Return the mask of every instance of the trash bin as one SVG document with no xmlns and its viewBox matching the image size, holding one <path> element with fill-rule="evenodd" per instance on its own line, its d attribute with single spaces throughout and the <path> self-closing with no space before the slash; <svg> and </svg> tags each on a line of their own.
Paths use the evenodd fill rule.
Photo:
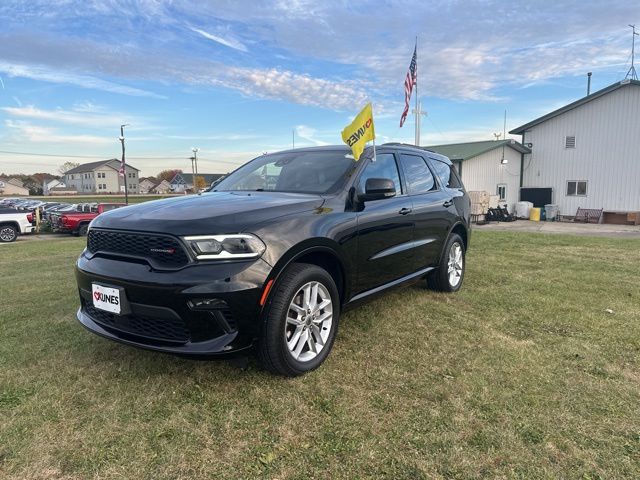
<svg viewBox="0 0 640 480">
<path fill-rule="evenodd" d="M 532 208 L 531 207 L 530 212 L 529 220 L 534 221 L 540 221 L 541 209 L 539 208 Z"/>
<path fill-rule="evenodd" d="M 559 209 L 558 205 L 554 204 L 547 204 L 545 205 L 546 217 L 546 221 L 556 221 L 559 213 Z"/>
</svg>

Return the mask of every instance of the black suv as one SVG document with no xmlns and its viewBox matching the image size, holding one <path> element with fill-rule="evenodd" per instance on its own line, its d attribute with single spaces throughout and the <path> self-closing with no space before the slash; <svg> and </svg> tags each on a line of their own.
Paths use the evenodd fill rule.
<svg viewBox="0 0 640 480">
<path fill-rule="evenodd" d="M 375 160 L 370 146 L 356 162 L 346 146 L 298 149 L 260 156 L 236 170 L 202 194 L 149 202 L 106 212 L 91 222 L 86 248 L 77 261 L 76 274 L 81 304 L 77 317 L 84 326 L 101 336 L 134 346 L 182 355 L 225 356 L 254 348 L 261 365 L 273 372 L 293 377 L 320 366 L 332 348 L 341 312 L 392 288 L 425 278 L 430 288 L 453 293 L 461 287 L 470 232 L 470 201 L 449 159 L 433 152 L 398 144 L 377 146 Z"/>
</svg>

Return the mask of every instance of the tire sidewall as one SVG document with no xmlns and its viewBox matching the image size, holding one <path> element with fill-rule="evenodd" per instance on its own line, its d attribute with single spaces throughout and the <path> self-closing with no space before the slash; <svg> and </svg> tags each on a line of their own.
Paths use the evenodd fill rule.
<svg viewBox="0 0 640 480">
<path fill-rule="evenodd" d="M 278 302 L 271 301 L 266 317 L 267 325 L 267 334 L 275 342 L 276 354 L 287 366 L 293 372 L 300 374 L 313 370 L 322 364 L 331 351 L 337 333 L 340 313 L 339 295 L 334 281 L 330 274 L 321 268 L 314 265 L 306 265 L 304 270 L 300 272 L 294 277 L 294 281 L 288 282 L 280 288 L 276 287 L 275 296 L 282 295 L 284 301 Z M 328 290 L 332 301 L 333 317 L 331 331 L 323 349 L 315 358 L 306 362 L 300 362 L 293 357 L 286 344 L 285 335 L 286 318 L 289 306 L 294 296 L 303 285 L 313 281 L 320 282 Z"/>
</svg>

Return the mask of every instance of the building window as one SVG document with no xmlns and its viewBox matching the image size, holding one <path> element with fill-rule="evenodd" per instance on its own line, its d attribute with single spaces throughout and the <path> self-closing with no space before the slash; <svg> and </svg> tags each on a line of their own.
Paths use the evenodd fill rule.
<svg viewBox="0 0 640 480">
<path fill-rule="evenodd" d="M 567 182 L 567 191 L 566 196 L 587 196 L 587 181 L 577 181 L 573 180 Z"/>
<path fill-rule="evenodd" d="M 102 188 L 106 190 L 106 184 L 102 184 Z"/>
<path fill-rule="evenodd" d="M 98 189 L 102 189 L 102 184 L 98 184 Z"/>
<path fill-rule="evenodd" d="M 506 198 L 507 185 L 505 184 L 498 184 L 497 187 L 497 196 L 498 194 L 500 200 L 505 200 Z"/>
<path fill-rule="evenodd" d="M 575 149 L 576 147 L 576 137 L 574 136 L 566 136 L 565 139 L 565 148 L 568 149 Z"/>
</svg>

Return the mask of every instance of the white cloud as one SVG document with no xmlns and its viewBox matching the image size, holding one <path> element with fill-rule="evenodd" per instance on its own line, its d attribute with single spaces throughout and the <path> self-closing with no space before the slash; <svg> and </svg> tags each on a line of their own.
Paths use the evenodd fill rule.
<svg viewBox="0 0 640 480">
<path fill-rule="evenodd" d="M 248 51 L 247 47 L 242 43 L 236 39 L 231 36 L 222 37 L 222 36 L 213 34 L 200 29 L 193 27 L 189 27 L 193 32 L 197 33 L 203 37 L 233 49 L 244 52 Z"/>
<path fill-rule="evenodd" d="M 302 125 L 297 125 L 295 130 L 297 137 L 301 138 L 305 140 L 313 145 L 318 146 L 328 145 L 329 143 L 318 139 L 318 131 L 314 128 L 308 126 Z"/>
<path fill-rule="evenodd" d="M 103 136 L 80 134 L 64 134 L 53 128 L 36 125 L 21 121 L 5 120 L 5 125 L 11 132 L 9 142 L 21 142 L 59 144 L 79 144 L 102 145 L 115 144 L 115 136 L 111 138 Z"/>
<path fill-rule="evenodd" d="M 107 81 L 90 75 L 76 74 L 41 65 L 32 65 L 12 63 L 0 61 L 0 71 L 4 72 L 11 77 L 19 77 L 59 84 L 67 84 L 89 89 L 93 89 L 126 95 L 133 96 L 149 97 L 162 99 L 166 97 L 152 92 Z"/>
</svg>

